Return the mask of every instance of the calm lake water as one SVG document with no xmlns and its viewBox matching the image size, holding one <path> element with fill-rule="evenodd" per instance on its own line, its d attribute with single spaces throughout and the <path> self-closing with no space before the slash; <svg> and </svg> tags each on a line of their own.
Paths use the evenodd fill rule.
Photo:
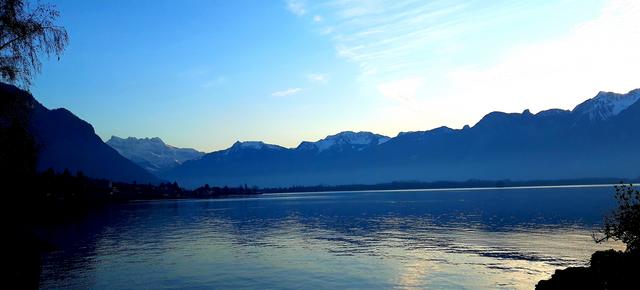
<svg viewBox="0 0 640 290">
<path fill-rule="evenodd" d="M 48 229 L 43 234 L 58 250 L 43 255 L 41 287 L 47 289 L 329 289 L 419 288 L 442 289 L 532 289 L 538 280 L 548 278 L 555 269 L 585 264 L 593 251 L 608 248 L 622 248 L 620 244 L 595 245 L 590 236 L 615 203 L 612 187 L 592 188 L 556 188 L 355 192 L 272 194 L 249 198 L 141 202 L 105 208 L 77 222 Z"/>
</svg>

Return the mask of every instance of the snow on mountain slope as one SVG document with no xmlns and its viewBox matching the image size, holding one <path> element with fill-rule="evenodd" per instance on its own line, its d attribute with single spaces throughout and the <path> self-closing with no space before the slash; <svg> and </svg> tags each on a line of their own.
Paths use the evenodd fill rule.
<svg viewBox="0 0 640 290">
<path fill-rule="evenodd" d="M 106 143 L 128 159 L 134 162 L 153 173 L 168 169 L 183 163 L 183 162 L 201 157 L 204 153 L 198 151 L 190 148 L 179 148 L 165 144 L 159 137 L 151 138 L 140 138 L 130 137 L 125 139 L 113 136 Z"/>
<path fill-rule="evenodd" d="M 639 100 L 640 98 L 640 89 L 635 89 L 626 94 L 620 94 L 609 92 L 599 92 L 596 97 L 590 99 L 580 104 L 574 108 L 573 113 L 588 116 L 589 120 L 605 120 L 617 115 Z"/>
<path fill-rule="evenodd" d="M 316 142 L 304 142 L 297 148 L 311 148 L 315 147 L 320 152 L 322 152 L 334 148 L 344 146 L 349 146 L 355 149 L 360 150 L 370 146 L 382 144 L 390 139 L 389 137 L 369 132 L 358 132 L 346 131 L 333 135 L 327 136 L 327 137 Z"/>
<path fill-rule="evenodd" d="M 230 150 L 247 149 L 257 150 L 264 149 L 271 149 L 276 150 L 285 149 L 284 147 L 276 145 L 270 144 L 265 143 L 261 141 L 238 141 L 232 145 L 233 146 L 226 150 Z"/>
</svg>

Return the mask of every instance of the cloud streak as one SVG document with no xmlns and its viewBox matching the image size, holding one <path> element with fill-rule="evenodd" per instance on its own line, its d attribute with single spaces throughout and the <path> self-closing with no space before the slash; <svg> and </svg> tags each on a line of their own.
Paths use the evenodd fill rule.
<svg viewBox="0 0 640 290">
<path fill-rule="evenodd" d="M 389 82 L 383 83 L 377 85 L 377 90 L 384 96 L 391 99 L 399 100 L 405 102 L 411 102 L 415 99 L 419 89 L 423 86 L 425 82 L 422 77 L 409 77 L 411 78 L 402 79 Z"/>
<path fill-rule="evenodd" d="M 448 98 L 468 99 L 482 109 L 491 105 L 504 111 L 514 111 L 527 108 L 537 111 L 552 107 L 570 109 L 578 103 L 602 90 L 624 93 L 640 86 L 638 71 L 640 63 L 640 3 L 634 0 L 608 1 L 599 17 L 593 20 L 580 24 L 564 37 L 523 46 L 511 51 L 495 64 L 485 68 L 464 68 L 452 70 L 448 74 L 451 90 Z M 474 100 L 473 96 L 483 96 L 482 100 Z"/>
<path fill-rule="evenodd" d="M 289 11 L 297 16 L 302 16 L 306 14 L 305 2 L 302 0 L 287 0 L 286 3 L 286 7 Z"/>
<path fill-rule="evenodd" d="M 356 65 L 359 70 L 356 79 L 362 91 L 375 92 L 396 103 L 381 102 L 382 113 L 388 113 L 390 119 L 405 120 L 400 126 L 409 126 L 404 123 L 420 122 L 416 129 L 445 124 L 455 127 L 473 123 L 491 110 L 518 112 L 528 108 L 534 112 L 553 107 L 570 109 L 578 103 L 602 90 L 624 93 L 640 86 L 637 72 L 640 64 L 640 0 L 604 0 L 603 5 L 590 5 L 589 15 L 566 19 L 560 11 L 584 9 L 581 1 L 547 1 L 538 5 L 524 2 L 455 0 L 447 1 L 396 0 L 326 0 L 305 6 L 307 15 L 303 16 L 314 26 L 317 34 L 330 40 L 338 57 Z M 546 24 L 556 22 L 561 23 L 562 31 Z M 322 15 L 322 22 L 314 22 L 313 15 Z M 550 19 L 541 19 L 546 14 Z"/>
<path fill-rule="evenodd" d="M 311 73 L 313 74 L 308 74 L 306 77 L 308 81 L 315 83 L 323 84 L 328 82 L 329 78 L 327 74 Z"/>
<path fill-rule="evenodd" d="M 275 97 L 283 97 L 295 95 L 299 93 L 304 90 L 301 88 L 289 88 L 284 90 L 273 92 L 271 95 Z"/>
<path fill-rule="evenodd" d="M 429 44 L 455 36 L 457 20 L 444 19 L 452 16 L 465 17 L 464 11 L 467 0 L 455 0 L 452 5 L 438 1 L 392 0 L 331 0 L 320 2 L 314 2 L 314 6 L 304 6 L 297 2 L 289 9 L 294 15 L 302 16 L 308 12 L 314 16 L 309 19 L 318 26 L 320 34 L 328 36 L 333 43 L 338 56 L 355 63 L 359 66 L 363 76 L 384 74 L 407 70 L 414 70 L 425 63 L 417 60 L 424 59 L 422 54 Z M 404 61 L 411 58 L 412 62 Z M 390 67 L 390 63 L 397 64 Z"/>
</svg>

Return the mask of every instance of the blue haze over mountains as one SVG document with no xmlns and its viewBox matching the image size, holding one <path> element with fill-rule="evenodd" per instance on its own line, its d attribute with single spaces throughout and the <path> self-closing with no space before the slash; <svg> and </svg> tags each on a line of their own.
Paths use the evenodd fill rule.
<svg viewBox="0 0 640 290">
<path fill-rule="evenodd" d="M 163 171 L 167 170 L 179 165 L 188 160 L 197 159 L 205 153 L 189 148 L 179 148 L 165 144 L 159 137 L 151 138 L 141 138 L 129 137 L 125 139 L 113 135 L 106 143 L 125 157 L 131 160 L 145 169 L 154 174 Z"/>
<path fill-rule="evenodd" d="M 206 154 L 190 149 L 178 148 L 165 144 L 159 138 L 143 139 L 114 139 L 108 143 L 124 142 L 117 151 L 105 144 L 95 133 L 92 126 L 65 109 L 49 110 L 36 101 L 30 94 L 10 85 L 0 84 L 0 92 L 15 108 L 2 109 L 0 123 L 11 118 L 2 114 L 31 114 L 30 129 L 40 148 L 38 170 L 52 168 L 60 172 L 66 168 L 73 172 L 80 170 L 89 176 L 114 180 L 156 183 L 162 181 L 176 181 L 186 187 L 196 187 L 204 184 L 237 186 L 241 184 L 267 186 L 366 184 L 400 181 L 463 181 L 471 179 L 496 180 L 548 180 L 590 178 L 640 178 L 638 145 L 640 141 L 640 88 L 623 95 L 603 92 L 570 110 L 553 109 L 533 114 L 526 110 L 522 113 L 491 112 L 472 127 L 466 126 L 460 130 L 442 127 L 426 131 L 401 133 L 392 138 L 367 132 L 343 132 L 315 142 L 303 142 L 295 149 L 257 142 L 237 142 L 230 148 Z"/>
<path fill-rule="evenodd" d="M 466 126 L 460 130 L 442 127 L 426 131 L 401 133 L 393 138 L 366 132 L 343 132 L 316 142 L 303 142 L 295 149 L 257 142 L 238 142 L 228 149 L 210 153 L 160 173 L 160 177 L 191 187 L 207 183 L 214 185 L 231 185 L 246 184 L 262 186 L 365 184 L 399 181 L 437 181 L 441 180 L 462 181 L 470 179 L 497 180 L 509 179 L 514 180 L 562 179 L 612 177 L 635 178 L 639 176 L 640 112 L 640 88 L 625 94 L 603 92 L 570 110 L 552 109 L 533 114 L 527 110 L 521 113 L 491 112 L 472 127 Z"/>
</svg>

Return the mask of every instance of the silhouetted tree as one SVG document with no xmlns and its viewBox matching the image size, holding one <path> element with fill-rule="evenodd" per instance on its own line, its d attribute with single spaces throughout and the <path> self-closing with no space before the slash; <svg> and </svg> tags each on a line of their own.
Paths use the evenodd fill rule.
<svg viewBox="0 0 640 290">
<path fill-rule="evenodd" d="M 68 42 L 68 35 L 64 27 L 55 24 L 60 12 L 52 4 L 38 4 L 32 7 L 23 0 L 0 0 L 0 77 L 4 80 L 15 84 L 19 84 L 26 88 L 30 86 L 33 74 L 39 72 L 41 67 L 39 56 L 43 53 L 49 56 L 54 55 L 60 58 Z"/>
<path fill-rule="evenodd" d="M 609 215 L 605 219 L 604 226 L 599 237 L 594 234 L 594 240 L 598 243 L 609 240 L 621 241 L 626 244 L 628 252 L 640 250 L 640 191 L 636 190 L 632 185 L 621 184 L 615 187 L 616 192 L 615 197 L 618 202 L 617 208 Z"/>
<path fill-rule="evenodd" d="M 4 128 L 0 127 L 0 171 L 4 177 L 11 181 L 19 181 L 15 178 L 24 177 L 30 177 L 35 173 L 36 159 L 36 147 L 32 137 L 26 129 L 16 122 L 12 122 L 8 128 Z"/>
</svg>

